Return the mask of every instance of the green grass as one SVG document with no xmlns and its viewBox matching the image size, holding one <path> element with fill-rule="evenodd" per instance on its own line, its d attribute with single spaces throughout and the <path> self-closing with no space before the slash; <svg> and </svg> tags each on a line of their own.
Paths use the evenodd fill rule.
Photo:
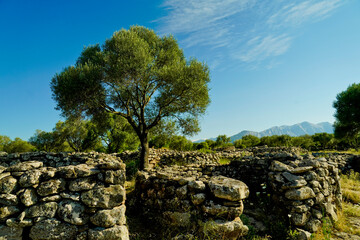
<svg viewBox="0 0 360 240">
<path fill-rule="evenodd" d="M 226 165 L 230 163 L 232 161 L 230 159 L 224 158 L 220 158 L 219 163 L 222 165 Z"/>
</svg>

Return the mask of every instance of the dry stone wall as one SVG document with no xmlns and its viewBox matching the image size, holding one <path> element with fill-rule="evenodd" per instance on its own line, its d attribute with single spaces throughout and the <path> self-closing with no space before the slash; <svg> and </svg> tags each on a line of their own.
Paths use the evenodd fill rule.
<svg viewBox="0 0 360 240">
<path fill-rule="evenodd" d="M 249 195 L 249 189 L 243 182 L 222 176 L 214 176 L 206 174 L 207 169 L 203 168 L 198 165 L 180 166 L 165 167 L 160 170 L 150 170 L 146 172 L 140 172 L 136 179 L 136 189 L 137 193 L 135 206 L 147 217 L 148 221 L 155 221 L 166 229 L 172 229 L 177 233 L 182 230 L 189 233 L 193 233 L 211 239 L 236 239 L 247 234 L 248 229 L 239 218 L 243 211 L 244 206 L 242 201 Z"/>
<path fill-rule="evenodd" d="M 124 187 L 125 177 L 125 166 L 118 157 L 104 154 L 92 153 L 53 153 L 38 152 L 34 153 L 12 154 L 0 153 L 0 239 L 15 240 L 28 239 L 41 240 L 82 240 L 89 239 L 124 240 L 129 238 L 125 215 L 125 191 Z"/>
<path fill-rule="evenodd" d="M 315 158 L 311 155 L 307 154 L 302 156 L 290 153 L 282 152 L 273 155 L 269 154 L 259 155 L 242 160 L 232 162 L 227 166 L 220 166 L 216 167 L 216 171 L 220 174 L 244 181 L 249 187 L 253 194 L 264 190 L 272 195 L 272 201 L 277 207 L 282 214 L 289 217 L 292 225 L 303 230 L 308 237 L 309 232 L 316 232 L 321 226 L 321 219 L 327 216 L 334 220 L 337 220 L 337 213 L 341 206 L 342 197 L 341 193 L 338 163 L 325 158 Z"/>
<path fill-rule="evenodd" d="M 251 197 L 262 191 L 271 196 L 271 204 L 277 208 L 279 214 L 289 219 L 292 226 L 298 229 L 304 239 L 309 239 L 312 232 L 316 232 L 321 226 L 323 217 L 329 217 L 333 220 L 337 220 L 337 213 L 341 207 L 342 197 L 340 187 L 339 166 L 341 161 L 334 158 L 315 157 L 310 154 L 301 155 L 295 149 L 289 151 L 269 148 L 254 151 L 226 165 L 219 165 L 218 163 L 206 164 L 202 160 L 197 164 L 180 166 L 178 165 L 158 167 L 138 175 L 136 182 L 136 187 L 138 204 L 150 219 L 156 220 L 165 226 L 174 226 L 187 229 L 192 228 L 203 229 L 199 231 L 204 233 L 204 226 L 211 225 L 206 223 L 219 223 L 231 225 L 239 222 L 239 231 L 233 231 L 223 229 L 236 229 L 235 224 L 228 228 L 222 227 L 221 231 L 226 232 L 224 239 L 234 239 L 246 233 L 246 228 L 237 218 L 242 214 L 244 197 Z M 244 186 L 243 189 L 249 189 L 250 193 L 243 194 L 241 199 L 220 197 L 214 191 L 211 184 L 215 180 L 219 180 L 219 188 L 227 194 L 234 192 L 242 192 L 231 186 Z M 230 186 L 224 187 L 231 182 Z"/>
</svg>

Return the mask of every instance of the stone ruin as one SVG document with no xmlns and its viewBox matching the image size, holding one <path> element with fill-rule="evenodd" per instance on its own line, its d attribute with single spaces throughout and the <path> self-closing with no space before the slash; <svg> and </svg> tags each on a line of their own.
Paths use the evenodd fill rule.
<svg viewBox="0 0 360 240">
<path fill-rule="evenodd" d="M 3 153 L 0 156 L 0 240 L 14 240 L 29 239 L 38 240 L 42 239 L 55 240 L 96 240 L 126 240 L 130 238 L 126 224 L 125 209 L 125 165 L 119 158 L 110 155 L 94 153 L 51 153 L 40 152 L 36 153 L 10 154 Z"/>
<path fill-rule="evenodd" d="M 223 165 L 217 164 L 224 153 L 214 153 L 210 163 L 208 158 L 201 160 L 197 163 L 183 164 L 191 161 L 178 156 L 187 156 L 191 159 L 195 159 L 200 153 L 184 153 L 160 150 L 154 158 L 159 162 L 158 167 L 139 173 L 136 179 L 136 205 L 151 222 L 155 221 L 164 227 L 178 228 L 180 232 L 189 232 L 212 239 L 237 239 L 247 233 L 247 227 L 241 222 L 240 217 L 243 212 L 245 198 L 254 198 L 257 194 L 262 193 L 271 196 L 271 205 L 277 208 L 278 214 L 288 219 L 292 227 L 296 228 L 299 233 L 299 239 L 310 239 L 311 233 L 316 232 L 322 225 L 322 218 L 327 217 L 337 220 L 337 213 L 341 208 L 342 196 L 340 186 L 339 167 L 345 170 L 351 157 L 342 155 L 316 158 L 310 154 L 299 155 L 302 151 L 296 148 L 254 148 L 241 153 L 225 153 L 229 156 L 239 155 L 229 164 Z M 173 165 L 166 165 L 161 162 L 173 162 Z M 156 154 L 154 149 L 152 155 Z M 181 161 L 172 160 L 177 159 Z"/>
<path fill-rule="evenodd" d="M 322 225 L 321 218 L 326 217 L 336 220 L 338 211 L 341 207 L 341 194 L 339 180 L 339 169 L 345 171 L 359 163 L 358 157 L 344 154 L 317 155 L 305 154 L 302 150 L 294 148 L 255 148 L 246 150 L 228 151 L 208 154 L 196 152 L 182 152 L 151 149 L 150 158 L 153 168 L 138 173 L 136 180 L 135 197 L 128 205 L 135 206 L 150 221 L 164 228 L 176 229 L 188 236 L 193 234 L 213 239 L 237 239 L 247 234 L 248 228 L 240 218 L 247 206 L 246 202 L 261 193 L 271 197 L 271 205 L 278 209 L 278 214 L 287 217 L 289 221 L 300 233 L 299 239 L 309 239 L 311 233 L 316 231 Z M 11 154 L 0 153 L 0 239 L 16 240 L 25 239 L 108 239 L 129 239 L 125 213 L 125 165 L 122 161 L 127 161 L 138 158 L 138 152 L 127 152 L 109 155 L 97 153 L 51 153 L 40 152 L 36 153 Z M 223 165 L 219 164 L 221 158 L 232 159 L 231 163 Z"/>
</svg>

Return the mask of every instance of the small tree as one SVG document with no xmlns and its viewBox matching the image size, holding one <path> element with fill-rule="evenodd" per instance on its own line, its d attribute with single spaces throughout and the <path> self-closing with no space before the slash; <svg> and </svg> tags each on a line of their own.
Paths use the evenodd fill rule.
<svg viewBox="0 0 360 240">
<path fill-rule="evenodd" d="M 189 135 L 199 130 L 197 118 L 204 113 L 209 103 L 208 84 L 210 80 L 208 67 L 194 59 L 187 61 L 184 56 L 175 39 L 171 36 L 160 37 L 153 31 L 143 27 L 134 26 L 127 30 L 116 31 L 111 38 L 105 41 L 103 46 L 96 45 L 85 48 L 74 66 L 66 67 L 64 71 L 54 76 L 51 82 L 51 87 L 54 99 L 57 103 L 57 107 L 65 116 L 78 115 L 94 116 L 100 113 L 107 112 L 119 115 L 125 118 L 133 128 L 139 138 L 141 147 L 140 162 L 140 169 L 149 166 L 148 158 L 149 150 L 148 139 L 149 131 L 157 125 L 162 119 L 174 119 L 183 130 L 183 134 Z"/>
<path fill-rule="evenodd" d="M 219 135 L 216 139 L 216 146 L 219 147 L 225 147 L 229 145 L 231 145 L 231 141 L 230 137 L 228 137 L 225 135 Z"/>
<path fill-rule="evenodd" d="M 256 146 L 260 143 L 260 139 L 257 137 L 253 135 L 246 135 L 242 137 L 242 144 L 246 146 L 247 147 L 252 147 Z"/>
<path fill-rule="evenodd" d="M 360 131 L 360 84 L 355 84 L 350 85 L 346 90 L 340 93 L 336 96 L 336 100 L 334 101 L 333 106 L 336 110 L 334 115 L 336 120 L 334 124 L 335 130 L 335 137 L 340 139 L 342 138 L 346 138 L 352 141 L 354 147 L 358 147 L 358 142 Z"/>
</svg>

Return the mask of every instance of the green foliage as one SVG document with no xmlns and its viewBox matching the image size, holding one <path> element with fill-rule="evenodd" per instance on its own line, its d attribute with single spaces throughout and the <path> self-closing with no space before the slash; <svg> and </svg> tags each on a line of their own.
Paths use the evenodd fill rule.
<svg viewBox="0 0 360 240">
<path fill-rule="evenodd" d="M 30 143 L 34 146 L 35 146 L 38 151 L 54 152 L 58 152 L 71 151 L 71 149 L 65 138 L 59 131 L 47 132 L 40 130 L 36 130 L 36 132 L 34 136 L 30 137 L 29 142 Z"/>
<path fill-rule="evenodd" d="M 187 61 L 184 56 L 175 39 L 171 36 L 158 36 L 154 31 L 138 26 L 133 26 L 128 31 L 124 29 L 114 33 L 110 39 L 106 40 L 103 46 L 95 45 L 84 49 L 75 66 L 66 67 L 61 73 L 55 75 L 50 83 L 54 99 L 57 103 L 57 109 L 62 111 L 64 116 L 77 116 L 81 115 L 94 116 L 107 112 L 122 116 L 129 122 L 139 138 L 141 146 L 141 168 L 148 166 L 148 132 L 163 120 L 174 120 L 185 135 L 191 135 L 199 130 L 197 118 L 204 113 L 210 101 L 208 93 L 209 71 L 207 66 L 193 58 Z"/>
<path fill-rule="evenodd" d="M 215 143 L 216 147 L 222 148 L 220 147 L 226 147 L 232 144 L 231 143 L 230 137 L 228 137 L 225 135 L 219 135 L 216 139 Z"/>
<path fill-rule="evenodd" d="M 59 121 L 56 125 L 54 130 L 59 136 L 59 138 L 65 139 L 73 151 L 79 152 L 83 152 L 97 148 L 97 146 L 101 145 L 99 134 L 95 126 L 92 122 L 88 120 L 84 120 L 80 118 L 71 118 L 63 122 Z"/>
<path fill-rule="evenodd" d="M 302 136 L 296 137 L 292 137 L 291 144 L 292 146 L 299 147 L 309 150 L 314 146 L 314 144 L 312 136 L 308 135 L 304 135 Z"/>
<path fill-rule="evenodd" d="M 317 148 L 323 149 L 327 149 L 327 148 L 335 146 L 334 145 L 334 136 L 333 134 L 323 133 L 317 133 L 312 136 L 312 137 L 314 144 Z"/>
<path fill-rule="evenodd" d="M 100 119 L 98 115 L 92 121 L 94 122 L 96 129 L 99 134 L 99 136 L 104 144 L 106 145 L 105 150 L 108 153 L 116 153 L 121 152 L 127 150 L 135 150 L 139 147 L 139 142 L 135 132 L 131 126 L 126 119 L 118 115 L 107 113 L 100 117 Z"/>
<path fill-rule="evenodd" d="M 131 160 L 127 162 L 126 163 L 126 176 L 128 180 L 130 180 L 134 178 L 139 168 L 139 161 L 137 160 Z"/>
<path fill-rule="evenodd" d="M 149 145 L 150 147 L 159 148 L 164 148 L 162 147 L 168 148 L 172 138 L 173 137 L 178 133 L 179 129 L 174 121 L 169 121 L 161 120 L 158 125 L 153 128 L 150 133 L 151 137 L 150 138 Z"/>
<path fill-rule="evenodd" d="M 238 139 L 236 140 L 235 140 L 233 144 L 234 144 L 235 148 L 238 148 L 243 149 L 247 147 L 243 144 L 243 143 L 242 139 Z"/>
<path fill-rule="evenodd" d="M 230 159 L 225 158 L 221 158 L 219 161 L 220 164 L 223 165 L 229 164 L 231 161 Z"/>
<path fill-rule="evenodd" d="M 360 84 L 355 84 L 350 85 L 346 90 L 340 93 L 336 96 L 336 100 L 334 101 L 333 106 L 336 110 L 334 115 L 336 120 L 334 125 L 335 129 L 335 137 L 339 139 L 345 138 L 351 141 L 352 146 L 357 147 L 358 145 L 360 130 Z"/>
<path fill-rule="evenodd" d="M 7 136 L 0 135 L 0 151 L 6 151 L 4 150 L 5 146 L 6 146 L 11 143 L 11 139 Z"/>
<path fill-rule="evenodd" d="M 171 138 L 171 141 L 169 145 L 170 149 L 184 151 L 188 151 L 192 150 L 192 146 L 193 146 L 192 142 L 189 140 L 185 138 L 187 137 L 181 136 L 175 136 Z"/>
<path fill-rule="evenodd" d="M 247 135 L 242 137 L 242 144 L 247 147 L 253 147 L 258 145 L 259 143 L 260 145 L 260 139 L 258 137 L 251 135 Z"/>
<path fill-rule="evenodd" d="M 8 153 L 25 152 L 30 152 L 35 151 L 35 147 L 26 141 L 25 141 L 20 138 L 15 138 L 15 140 L 7 143 L 7 144 L 4 145 L 3 150 L 4 151 Z"/>
</svg>

